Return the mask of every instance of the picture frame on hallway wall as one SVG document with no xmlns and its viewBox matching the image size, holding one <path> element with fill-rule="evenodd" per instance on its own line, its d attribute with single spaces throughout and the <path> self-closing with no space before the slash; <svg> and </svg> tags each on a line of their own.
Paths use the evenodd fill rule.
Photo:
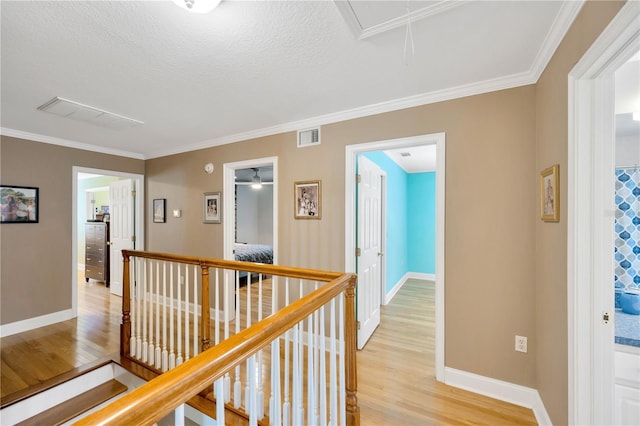
<svg viewBox="0 0 640 426">
<path fill-rule="evenodd" d="M 294 182 L 294 219 L 321 219 L 321 180 L 315 180 L 313 181 L 304 181 Z"/>
<path fill-rule="evenodd" d="M 166 199 L 153 199 L 153 223 L 166 223 Z"/>
<path fill-rule="evenodd" d="M 557 164 L 543 170 L 540 174 L 540 202 L 541 220 L 548 222 L 559 222 L 560 216 L 559 180 L 559 165 Z"/>
<path fill-rule="evenodd" d="M 203 223 L 221 223 L 221 192 L 209 192 L 204 194 L 203 205 Z"/>
<path fill-rule="evenodd" d="M 33 187 L 4 185 L 0 185 L 0 223 L 39 223 L 39 188 Z"/>
</svg>

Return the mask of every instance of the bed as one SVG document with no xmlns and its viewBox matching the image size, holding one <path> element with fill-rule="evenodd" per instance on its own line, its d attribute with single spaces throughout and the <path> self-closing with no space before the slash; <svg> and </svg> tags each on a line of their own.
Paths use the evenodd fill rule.
<svg viewBox="0 0 640 426">
<path fill-rule="evenodd" d="M 273 247 L 270 245 L 241 243 L 236 243 L 234 252 L 235 254 L 235 260 L 240 261 L 262 263 L 269 264 L 273 264 Z"/>
</svg>

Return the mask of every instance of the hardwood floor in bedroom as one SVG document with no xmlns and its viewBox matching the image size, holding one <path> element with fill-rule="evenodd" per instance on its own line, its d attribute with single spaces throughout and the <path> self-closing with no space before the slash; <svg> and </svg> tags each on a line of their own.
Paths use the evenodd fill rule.
<svg viewBox="0 0 640 426">
<path fill-rule="evenodd" d="M 406 283 L 389 305 L 382 307 L 382 322 L 364 349 L 357 353 L 358 371 L 358 398 L 362 426 L 377 425 L 536 425 L 535 419 L 531 410 L 444 385 L 435 380 L 434 363 L 435 343 L 434 282 L 412 280 Z M 0 339 L 1 355 L 1 395 L 4 400 L 54 377 L 118 352 L 121 298 L 110 294 L 103 284 L 94 282 L 86 283 L 81 273 L 78 278 L 79 318 Z"/>
</svg>

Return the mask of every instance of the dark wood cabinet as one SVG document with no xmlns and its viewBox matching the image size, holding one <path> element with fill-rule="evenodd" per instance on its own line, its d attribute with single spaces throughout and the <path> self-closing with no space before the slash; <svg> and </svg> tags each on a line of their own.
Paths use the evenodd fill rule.
<svg viewBox="0 0 640 426">
<path fill-rule="evenodd" d="M 106 286 L 109 287 L 109 273 L 110 269 L 109 258 L 109 222 L 89 222 L 85 224 L 85 280 L 93 279 L 99 281 L 104 281 Z"/>
</svg>

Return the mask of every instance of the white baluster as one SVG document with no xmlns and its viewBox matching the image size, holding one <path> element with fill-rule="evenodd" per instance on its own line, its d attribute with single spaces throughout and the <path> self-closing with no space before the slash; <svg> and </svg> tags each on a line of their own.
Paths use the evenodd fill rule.
<svg viewBox="0 0 640 426">
<path fill-rule="evenodd" d="M 129 282 L 130 288 L 130 316 L 131 326 L 130 349 L 130 356 L 134 357 L 136 353 L 136 330 L 137 324 L 136 317 L 137 311 L 136 306 L 136 302 L 137 298 L 135 293 L 137 288 L 136 283 L 136 279 L 135 275 L 137 258 L 133 257 L 130 262 L 128 271 L 130 278 Z"/>
<path fill-rule="evenodd" d="M 167 286 L 166 262 L 163 262 L 163 280 L 162 278 L 163 286 L 162 295 L 163 305 L 162 303 L 163 310 L 162 312 L 163 324 L 162 328 L 163 332 L 162 362 L 162 371 L 165 372 L 168 370 L 168 359 L 167 336 L 167 327 L 168 329 L 167 318 L 168 315 L 167 310 L 167 299 L 166 284 Z"/>
<path fill-rule="evenodd" d="M 338 416 L 337 407 L 337 380 L 336 351 L 336 323 L 335 302 L 335 298 L 333 298 L 330 303 L 330 373 L 330 410 L 329 425 L 332 426 L 336 425 Z"/>
<path fill-rule="evenodd" d="M 148 324 L 149 330 L 148 332 L 149 336 L 147 349 L 148 349 L 147 359 L 147 363 L 152 366 L 154 365 L 155 346 L 154 343 L 154 326 L 153 322 L 154 318 L 153 292 L 154 286 L 154 276 L 153 271 L 154 261 L 149 261 L 148 288 L 148 303 L 149 307 L 148 314 L 149 320 Z"/>
<path fill-rule="evenodd" d="M 179 405 L 174 411 L 174 424 L 177 425 L 184 425 L 185 423 L 185 417 L 184 410 L 185 408 L 184 404 Z"/>
<path fill-rule="evenodd" d="M 197 306 L 198 278 L 198 267 L 194 265 L 193 270 L 193 303 L 194 307 L 193 314 L 193 356 L 199 355 L 200 351 L 200 345 L 198 341 L 199 334 L 198 329 L 199 324 L 198 317 Z M 202 310 L 205 306 L 205 303 L 202 303 Z"/>
<path fill-rule="evenodd" d="M 225 399 L 225 388 L 224 379 L 218 379 L 214 384 L 215 389 L 216 409 L 216 420 L 217 424 L 221 425 L 225 425 L 225 407 L 223 402 Z"/>
<path fill-rule="evenodd" d="M 340 401 L 339 405 L 340 415 L 340 425 L 346 425 L 346 387 L 345 366 L 346 362 L 345 355 L 345 337 L 344 330 L 345 326 L 344 319 L 344 292 L 339 295 L 339 337 L 339 368 L 340 386 L 339 391 Z"/>
<path fill-rule="evenodd" d="M 283 416 L 283 425 L 288 426 L 291 420 L 290 413 L 290 397 L 289 392 L 290 384 L 289 384 L 291 376 L 289 366 L 291 336 L 291 332 L 287 329 L 285 339 L 285 353 L 284 384 L 284 393 Z M 289 278 L 285 278 L 285 306 L 288 306 L 289 302 Z"/>
<path fill-rule="evenodd" d="M 271 347 L 271 394 L 269 402 L 269 411 L 270 421 L 272 425 L 281 425 L 282 423 L 281 408 L 281 402 L 280 355 L 280 337 L 272 342 Z M 285 372 L 285 378 L 287 375 Z"/>
<path fill-rule="evenodd" d="M 292 400 L 292 421 L 293 426 L 302 425 L 302 419 L 299 415 L 298 406 L 299 406 L 298 401 L 302 392 L 300 388 L 298 377 L 300 375 L 299 364 L 299 353 L 300 353 L 298 344 L 299 336 L 299 326 L 297 323 L 293 328 L 293 346 L 292 350 L 293 360 L 293 368 L 292 375 L 293 379 Z"/>
<path fill-rule="evenodd" d="M 190 349 L 189 351 L 190 340 L 189 331 L 190 333 L 189 321 L 190 317 L 189 298 L 189 290 L 190 286 L 189 273 L 189 265 L 185 265 L 185 283 L 184 287 L 185 291 L 185 300 L 184 304 L 185 308 L 184 313 L 184 347 L 185 345 L 184 354 L 184 361 L 187 361 L 190 357 Z"/>
<path fill-rule="evenodd" d="M 312 313 L 307 318 L 307 368 L 306 372 L 307 380 L 307 414 L 308 418 L 307 421 L 310 426 L 315 424 L 315 354 L 313 318 L 314 314 Z"/>
<path fill-rule="evenodd" d="M 224 336 L 225 340 L 229 337 L 230 325 L 229 318 L 230 314 L 229 297 L 229 287 L 230 289 L 229 278 L 230 272 L 225 270 L 224 273 L 224 287 L 223 291 L 225 324 Z M 225 404 L 231 402 L 230 374 L 226 372 L 225 376 L 224 385 Z"/>
<path fill-rule="evenodd" d="M 176 289 L 177 295 L 177 310 L 176 314 L 177 318 L 177 343 L 176 366 L 181 365 L 183 361 L 182 352 L 182 324 L 181 326 L 182 312 L 181 298 L 182 288 L 182 273 L 181 266 L 180 264 L 177 265 L 179 281 Z"/>
<path fill-rule="evenodd" d="M 257 416 L 260 421 L 264 418 L 264 395 L 262 375 L 262 350 L 260 350 L 257 355 L 258 362 L 257 363 L 257 393 L 258 391 L 257 400 Z M 262 278 L 263 278 L 262 274 L 259 274 L 258 283 L 258 321 L 262 321 L 263 285 Z"/>
<path fill-rule="evenodd" d="M 327 397 L 326 386 L 327 382 L 326 375 L 326 361 L 325 316 L 325 305 L 320 308 L 319 317 L 319 325 L 320 329 L 318 336 L 320 345 L 319 350 L 319 376 L 318 380 L 319 384 L 319 417 L 317 421 L 322 425 L 327 425 Z"/>
<path fill-rule="evenodd" d="M 246 325 L 245 329 L 250 328 L 252 321 L 252 317 L 251 310 L 252 312 L 251 291 L 251 273 L 247 271 L 247 276 L 246 278 L 247 282 L 246 287 L 247 291 L 246 308 Z M 250 386 L 250 382 L 247 376 L 247 380 L 245 386 L 245 404 L 248 406 L 250 402 L 250 395 L 253 391 Z M 248 375 L 250 371 L 250 359 L 247 359 L 246 364 L 246 368 Z M 255 408 L 254 406 L 250 408 Z"/>
<path fill-rule="evenodd" d="M 247 379 L 249 392 L 245 399 L 248 407 L 249 421 L 249 426 L 257 426 L 257 411 L 256 388 L 256 367 L 255 362 L 256 358 L 254 354 L 248 359 L 247 370 Z"/>
<path fill-rule="evenodd" d="M 144 267 L 145 261 L 144 259 L 138 259 L 138 263 L 136 273 L 137 278 L 136 281 L 136 291 L 137 295 L 136 300 L 136 314 L 137 318 L 136 325 L 137 330 L 136 337 L 136 348 L 135 357 L 141 360 L 142 354 L 142 338 L 141 340 L 142 332 L 142 294 L 141 269 Z"/>
<path fill-rule="evenodd" d="M 145 262 L 145 266 L 143 270 L 142 291 L 142 302 L 143 306 L 142 315 L 142 361 L 146 363 L 148 355 L 147 326 L 148 322 L 147 313 L 147 262 Z"/>
<path fill-rule="evenodd" d="M 236 302 L 235 311 L 235 334 L 238 334 L 240 331 L 240 324 L 241 320 L 240 311 L 239 272 L 238 274 L 237 272 L 235 280 L 235 298 Z M 235 369 L 234 394 L 234 408 L 238 408 L 242 405 L 241 398 L 242 397 L 241 393 L 240 370 L 239 364 Z"/>
<path fill-rule="evenodd" d="M 160 262 L 156 262 L 156 282 L 155 291 L 156 313 L 156 338 L 155 361 L 155 367 L 159 370 L 162 366 L 161 350 L 160 331 L 160 310 L 161 306 L 160 293 L 160 282 L 161 278 L 160 273 Z"/>
<path fill-rule="evenodd" d="M 169 362 L 168 369 L 173 369 L 175 366 L 176 357 L 174 343 L 174 283 L 174 264 L 170 262 L 170 273 L 169 271 L 170 278 L 169 291 L 170 293 L 169 298 L 170 302 L 169 311 L 169 337 L 170 341 L 169 350 Z"/>
</svg>

